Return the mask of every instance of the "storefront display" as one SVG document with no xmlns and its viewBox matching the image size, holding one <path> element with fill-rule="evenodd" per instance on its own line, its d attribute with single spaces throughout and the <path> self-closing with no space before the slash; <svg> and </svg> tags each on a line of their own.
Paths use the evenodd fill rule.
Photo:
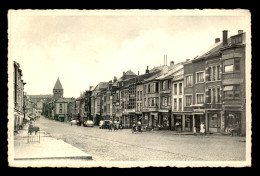
<svg viewBox="0 0 260 176">
<path fill-rule="evenodd" d="M 231 129 L 236 129 L 240 128 L 241 130 L 241 112 L 233 111 L 226 111 L 225 114 L 225 128 L 226 130 Z"/>
<path fill-rule="evenodd" d="M 192 115 L 185 115 L 185 127 L 184 131 L 186 131 L 191 132 L 192 130 Z"/>
<path fill-rule="evenodd" d="M 221 115 L 216 113 L 209 113 L 208 115 L 209 123 L 208 121 L 209 125 L 209 132 L 220 132 L 221 122 Z"/>
</svg>

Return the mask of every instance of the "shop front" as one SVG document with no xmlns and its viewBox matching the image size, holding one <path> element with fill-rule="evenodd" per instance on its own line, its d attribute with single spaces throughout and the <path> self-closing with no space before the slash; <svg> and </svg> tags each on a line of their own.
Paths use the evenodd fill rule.
<svg viewBox="0 0 260 176">
<path fill-rule="evenodd" d="M 192 132 L 193 117 L 194 116 L 190 113 L 191 114 L 184 114 L 184 120 L 185 118 L 184 123 L 185 123 L 184 126 L 184 130 L 182 131 L 188 132 Z"/>
<path fill-rule="evenodd" d="M 170 111 L 168 110 L 161 110 L 163 109 L 159 110 L 158 114 L 159 116 L 159 125 L 158 125 L 160 130 L 169 130 L 170 128 L 171 120 L 170 115 Z"/>
<path fill-rule="evenodd" d="M 209 128 L 205 129 L 208 131 L 206 132 L 216 133 L 220 133 L 221 131 L 221 111 L 208 111 L 207 110 L 206 115 L 208 119 L 207 120 L 208 124 L 205 125 Z"/>
<path fill-rule="evenodd" d="M 200 124 L 203 123 L 206 125 L 205 110 L 206 109 L 193 109 L 194 121 L 193 120 L 194 124 L 193 122 L 194 128 L 195 128 L 197 133 L 201 132 L 200 131 Z M 206 128 L 207 130 L 207 125 Z"/>
<path fill-rule="evenodd" d="M 137 112 L 135 113 L 136 121 L 140 121 L 143 125 L 143 117 L 141 112 Z"/>
<path fill-rule="evenodd" d="M 149 125 L 149 114 L 151 113 L 147 112 L 143 112 L 143 116 L 142 121 L 141 121 L 144 128 L 147 128 Z"/>
<path fill-rule="evenodd" d="M 232 130 L 234 129 L 240 132 L 238 133 L 241 133 L 241 112 L 239 111 L 226 111 L 224 112 L 225 120 L 225 132 L 229 132 L 227 131 Z"/>
<path fill-rule="evenodd" d="M 158 112 L 151 112 L 149 118 L 149 125 L 153 130 L 154 128 L 157 129 L 158 127 L 158 120 L 159 120 L 158 116 Z"/>
<path fill-rule="evenodd" d="M 173 122 L 174 120 L 173 129 L 174 131 L 181 132 L 183 131 L 183 120 L 182 116 L 183 118 L 182 114 L 173 114 Z"/>
</svg>

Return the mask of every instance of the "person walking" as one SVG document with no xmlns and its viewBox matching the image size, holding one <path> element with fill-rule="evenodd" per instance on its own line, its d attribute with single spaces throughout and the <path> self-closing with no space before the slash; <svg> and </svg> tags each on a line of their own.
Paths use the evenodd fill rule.
<svg viewBox="0 0 260 176">
<path fill-rule="evenodd" d="M 205 126 L 203 122 L 201 122 L 200 127 L 200 132 L 202 135 L 205 134 Z"/>
</svg>

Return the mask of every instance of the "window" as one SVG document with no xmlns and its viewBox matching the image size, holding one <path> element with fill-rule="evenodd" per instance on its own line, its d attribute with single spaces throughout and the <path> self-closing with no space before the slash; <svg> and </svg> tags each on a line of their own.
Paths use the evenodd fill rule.
<svg viewBox="0 0 260 176">
<path fill-rule="evenodd" d="M 235 71 L 239 71 L 240 69 L 240 59 L 238 58 L 234 60 L 234 69 Z"/>
<path fill-rule="evenodd" d="M 209 77 L 209 81 L 213 80 L 211 78 L 212 74 L 211 71 L 211 67 L 208 68 Z"/>
<path fill-rule="evenodd" d="M 238 85 L 227 85 L 229 86 L 224 86 L 223 93 L 224 91 L 224 98 L 232 99 L 233 98 L 240 98 L 240 86 Z"/>
<path fill-rule="evenodd" d="M 217 80 L 220 80 L 220 66 L 218 64 L 217 69 Z"/>
<path fill-rule="evenodd" d="M 142 100 L 142 91 L 140 91 L 140 100 Z"/>
<path fill-rule="evenodd" d="M 177 110 L 177 100 L 178 99 L 174 98 L 174 110 Z"/>
<path fill-rule="evenodd" d="M 62 108 L 62 104 L 60 104 L 60 108 Z"/>
<path fill-rule="evenodd" d="M 59 113 L 62 113 L 62 109 L 59 109 Z"/>
<path fill-rule="evenodd" d="M 177 84 L 174 84 L 174 93 L 176 96 L 177 92 Z"/>
<path fill-rule="evenodd" d="M 182 94 L 182 83 L 179 83 L 179 94 Z"/>
<path fill-rule="evenodd" d="M 233 65 L 225 65 L 224 68 L 224 72 L 231 72 L 235 69 L 233 69 Z"/>
<path fill-rule="evenodd" d="M 156 87 L 155 88 L 155 92 L 158 92 L 159 90 L 159 85 L 158 81 L 155 85 Z"/>
<path fill-rule="evenodd" d="M 212 100 L 211 96 L 212 98 L 211 92 L 212 94 L 212 89 L 208 89 L 209 95 L 208 99 L 208 103 L 211 103 L 211 98 Z"/>
<path fill-rule="evenodd" d="M 204 72 L 198 72 L 200 73 L 196 73 L 197 77 L 197 83 L 204 82 Z"/>
<path fill-rule="evenodd" d="M 220 103 L 220 88 L 217 88 L 217 103 Z"/>
<path fill-rule="evenodd" d="M 204 102 L 204 94 L 197 94 L 197 104 L 203 104 Z"/>
<path fill-rule="evenodd" d="M 148 92 L 146 90 L 146 88 L 147 86 L 145 84 L 144 89 L 144 93 Z"/>
<path fill-rule="evenodd" d="M 212 92 L 213 96 L 211 97 L 213 98 L 212 101 L 214 104 L 216 101 L 216 93 L 214 88 L 213 87 Z"/>
<path fill-rule="evenodd" d="M 166 88 L 166 81 L 163 81 L 163 84 L 162 89 L 165 90 Z"/>
<path fill-rule="evenodd" d="M 215 81 L 216 79 L 216 67 L 214 65 L 213 70 L 213 76 L 212 81 Z"/>
<path fill-rule="evenodd" d="M 179 109 L 181 112 L 182 108 L 182 98 L 179 98 Z"/>
<path fill-rule="evenodd" d="M 186 82 L 186 86 L 188 87 L 192 86 L 192 75 L 187 76 L 185 77 L 186 79 L 185 78 Z"/>
<path fill-rule="evenodd" d="M 168 89 L 172 88 L 171 87 L 171 82 L 172 81 L 168 80 Z"/>
<path fill-rule="evenodd" d="M 144 107 L 147 107 L 146 98 L 144 98 Z"/>
<path fill-rule="evenodd" d="M 148 93 L 150 93 L 150 83 L 148 86 Z"/>
<path fill-rule="evenodd" d="M 142 103 L 140 103 L 140 111 L 142 111 Z"/>
<path fill-rule="evenodd" d="M 186 95 L 186 106 L 190 106 L 192 103 L 192 95 L 188 95 L 187 97 Z"/>
<path fill-rule="evenodd" d="M 224 60 L 223 62 L 224 68 L 224 72 L 227 72 L 240 71 L 240 59 L 238 58 L 234 58 L 236 59 L 232 59 Z"/>
</svg>

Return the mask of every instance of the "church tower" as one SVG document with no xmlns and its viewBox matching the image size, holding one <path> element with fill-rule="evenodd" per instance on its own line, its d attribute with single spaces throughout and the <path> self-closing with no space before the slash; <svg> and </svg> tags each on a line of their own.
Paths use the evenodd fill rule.
<svg viewBox="0 0 260 176">
<path fill-rule="evenodd" d="M 63 88 L 59 79 L 60 78 L 58 78 L 53 89 L 53 96 L 55 100 L 58 100 L 59 98 L 63 98 Z"/>
</svg>

